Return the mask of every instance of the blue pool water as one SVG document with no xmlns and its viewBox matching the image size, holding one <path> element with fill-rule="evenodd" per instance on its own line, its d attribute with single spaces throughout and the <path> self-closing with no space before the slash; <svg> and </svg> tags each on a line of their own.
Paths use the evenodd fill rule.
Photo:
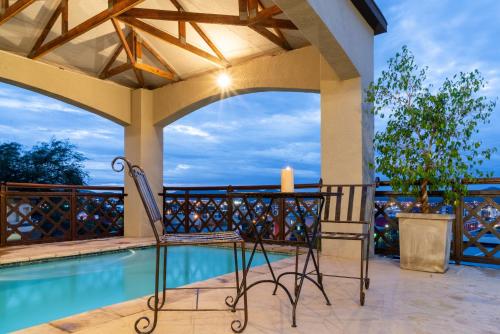
<svg viewBox="0 0 500 334">
<path fill-rule="evenodd" d="M 154 292 L 155 248 L 146 248 L 113 253 L 11 267 L 0 268 L 0 334 L 16 330 L 112 304 L 148 295 Z M 167 287 L 176 287 L 228 273 L 234 271 L 233 250 L 229 249 L 205 247 L 172 247 L 168 249 Z M 265 260 L 262 254 L 257 253 L 252 265 L 264 264 Z M 282 259 L 287 256 L 269 253 L 271 262 Z"/>
</svg>

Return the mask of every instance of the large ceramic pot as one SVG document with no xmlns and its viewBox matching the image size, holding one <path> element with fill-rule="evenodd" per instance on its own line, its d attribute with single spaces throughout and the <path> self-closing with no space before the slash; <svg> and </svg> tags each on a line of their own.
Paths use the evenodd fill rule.
<svg viewBox="0 0 500 334">
<path fill-rule="evenodd" d="M 450 252 L 450 248 L 452 233 L 452 225 L 455 215 L 410 213 L 397 213 L 399 221 L 400 257 L 400 267 L 404 269 L 440 273 L 444 273 L 448 269 Z"/>
</svg>

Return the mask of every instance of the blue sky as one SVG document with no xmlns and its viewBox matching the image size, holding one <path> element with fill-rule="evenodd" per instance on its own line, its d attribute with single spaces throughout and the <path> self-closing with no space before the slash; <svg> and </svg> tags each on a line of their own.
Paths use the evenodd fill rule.
<svg viewBox="0 0 500 334">
<path fill-rule="evenodd" d="M 318 180 L 320 169 L 320 146 L 319 142 L 320 106 L 319 95 L 310 93 L 269 92 L 238 96 L 212 104 L 189 115 L 165 128 L 165 183 L 182 185 L 249 184 L 279 183 L 279 170 L 288 164 L 294 167 L 297 182 L 314 182 Z M 409 1 L 377 0 L 389 23 L 389 32 L 375 38 L 375 76 L 383 69 L 388 58 L 406 44 L 414 53 L 419 63 L 430 67 L 430 80 L 437 85 L 446 77 L 460 71 L 480 70 L 490 84 L 482 93 L 493 98 L 500 95 L 500 0 L 429 0 Z M 91 175 L 90 184 L 121 184 L 120 176 L 110 171 L 109 163 L 113 157 L 123 153 L 123 128 L 105 119 L 56 100 L 0 82 L 0 142 L 16 141 L 28 146 L 52 138 L 69 139 L 90 159 L 85 163 Z M 480 138 L 486 145 L 500 147 L 500 103 L 494 112 L 491 124 L 481 130 Z M 484 167 L 500 176 L 500 152 Z M 376 120 L 376 129 L 384 128 L 383 122 Z"/>
</svg>

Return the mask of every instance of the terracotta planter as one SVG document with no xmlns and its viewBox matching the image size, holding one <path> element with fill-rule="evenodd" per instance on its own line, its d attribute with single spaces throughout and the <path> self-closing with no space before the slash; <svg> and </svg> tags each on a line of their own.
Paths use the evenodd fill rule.
<svg viewBox="0 0 500 334">
<path fill-rule="evenodd" d="M 400 267 L 404 269 L 440 273 L 444 273 L 448 269 L 452 231 L 452 223 L 455 218 L 454 215 L 431 214 L 409 213 L 397 213 L 399 221 L 400 257 Z"/>
</svg>

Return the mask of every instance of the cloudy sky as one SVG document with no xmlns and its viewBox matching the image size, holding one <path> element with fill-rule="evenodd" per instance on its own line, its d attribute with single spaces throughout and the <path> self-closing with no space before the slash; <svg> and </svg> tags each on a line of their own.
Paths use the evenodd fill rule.
<svg viewBox="0 0 500 334">
<path fill-rule="evenodd" d="M 302 93 L 269 92 L 234 97 L 202 108 L 165 128 L 165 183 L 182 185 L 249 184 L 279 183 L 279 170 L 288 164 L 295 167 L 297 182 L 315 182 L 319 179 L 320 161 L 319 129 L 320 121 L 318 94 Z M 377 0 L 389 23 L 389 33 L 375 37 L 375 75 L 383 69 L 388 58 L 406 44 L 412 50 L 420 64 L 429 66 L 431 80 L 437 85 L 446 77 L 460 71 L 480 70 L 490 83 L 483 93 L 491 97 L 500 96 L 500 1 L 496 0 L 400 0 Z M 0 82 L 0 142 L 17 141 L 28 147 L 52 137 L 71 140 L 89 158 L 86 164 L 91 176 L 90 184 L 121 184 L 120 176 L 110 171 L 109 162 L 115 156 L 123 153 L 123 128 L 100 117 L 50 98 Z M 500 102 L 489 126 L 481 130 L 481 138 L 486 145 L 500 147 Z M 500 152 L 484 167 L 500 176 Z M 377 130 L 383 128 L 383 122 L 376 120 Z"/>
</svg>

